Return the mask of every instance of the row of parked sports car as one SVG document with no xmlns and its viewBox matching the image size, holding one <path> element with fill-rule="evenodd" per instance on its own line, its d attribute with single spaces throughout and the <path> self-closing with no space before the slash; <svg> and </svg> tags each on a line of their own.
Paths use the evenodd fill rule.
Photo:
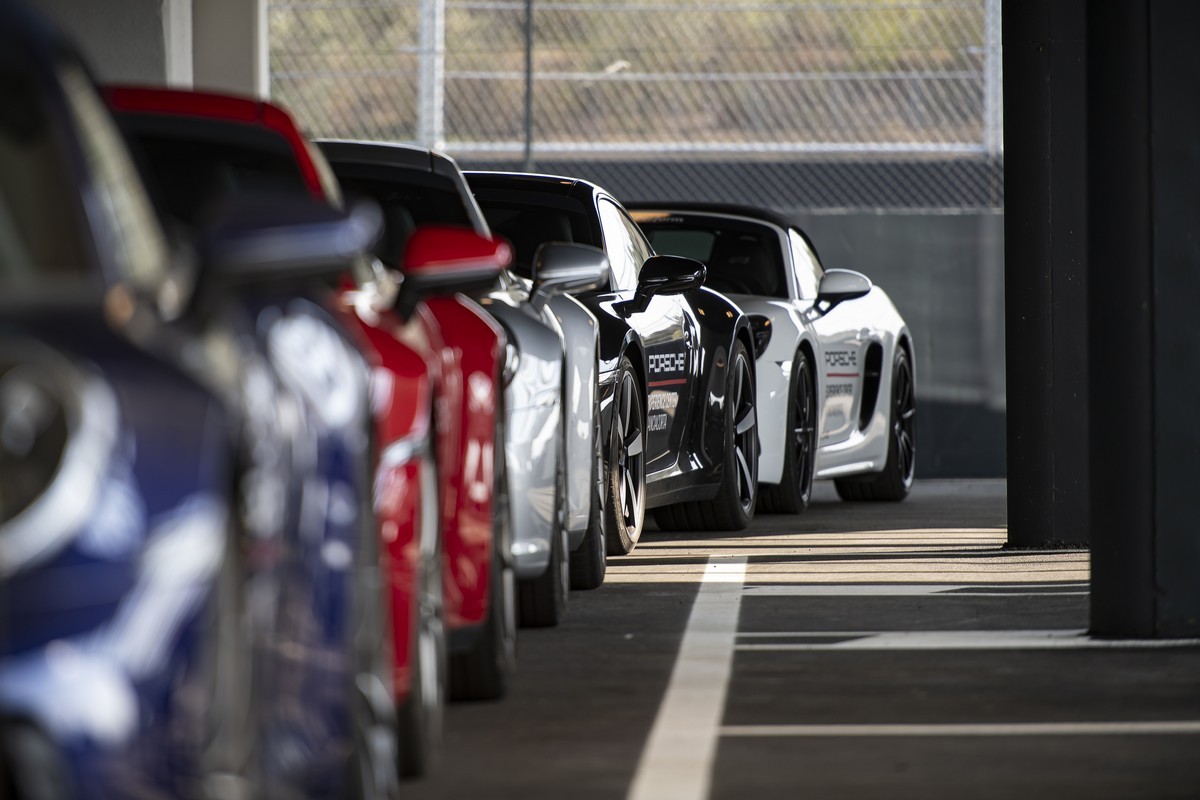
<svg viewBox="0 0 1200 800">
<path fill-rule="evenodd" d="M 742 530 L 756 511 L 802 512 L 816 478 L 832 478 L 845 499 L 902 500 L 913 480 L 913 352 L 906 326 L 884 293 L 856 272 L 823 269 L 810 240 L 787 220 L 757 209 L 681 204 L 627 208 L 600 187 L 574 178 L 461 171 L 446 155 L 400 144 L 307 140 L 284 109 L 258 100 L 178 90 L 95 86 L 84 64 L 57 34 L 23 11 L 0 3 L 0 487 L 0 794 L 6 797 L 113 796 L 394 796 L 398 777 L 422 774 L 435 756 L 445 699 L 498 699 L 514 668 L 517 627 L 557 625 L 574 590 L 601 586 L 608 559 L 635 548 L 649 513 L 663 530 Z"/>
</svg>

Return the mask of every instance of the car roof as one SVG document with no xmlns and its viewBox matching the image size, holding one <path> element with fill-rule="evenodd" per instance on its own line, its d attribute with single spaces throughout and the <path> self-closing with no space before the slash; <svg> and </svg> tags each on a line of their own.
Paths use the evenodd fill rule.
<svg viewBox="0 0 1200 800">
<path fill-rule="evenodd" d="M 644 201 L 626 204 L 626 208 L 631 211 L 674 211 L 715 216 L 738 216 L 772 224 L 785 229 L 798 227 L 794 222 L 772 210 L 759 207 L 743 205 L 701 202 L 651 202 Z"/>
<path fill-rule="evenodd" d="M 598 193 L 613 196 L 599 185 L 583 179 L 566 176 L 532 173 L 492 171 L 465 171 L 465 175 L 472 188 L 514 188 L 514 183 L 518 188 L 528 189 L 577 197 L 588 196 Z"/>
<path fill-rule="evenodd" d="M 426 171 L 432 171 L 434 161 L 438 159 L 450 160 L 445 156 L 422 146 L 398 143 L 364 140 L 319 138 L 313 140 L 331 162 L 350 162 L 386 166 L 394 166 Z"/>
<path fill-rule="evenodd" d="M 773 210 L 752 206 L 729 204 L 686 201 L 682 202 L 640 202 L 630 203 L 626 207 L 638 222 L 653 222 L 653 220 L 638 220 L 636 214 L 648 212 L 679 212 L 701 216 L 722 217 L 740 217 L 773 225 L 785 231 L 793 230 L 804 239 L 809 248 L 820 262 L 820 254 L 811 238 L 799 225 Z"/>
</svg>

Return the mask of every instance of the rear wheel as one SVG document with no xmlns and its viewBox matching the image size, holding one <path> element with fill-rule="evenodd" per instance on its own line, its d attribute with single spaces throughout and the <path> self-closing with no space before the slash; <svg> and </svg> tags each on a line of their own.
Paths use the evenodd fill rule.
<svg viewBox="0 0 1200 800">
<path fill-rule="evenodd" d="M 844 478 L 836 481 L 836 488 L 841 499 L 849 501 L 901 501 L 908 495 L 914 478 L 915 462 L 915 399 L 913 375 L 908 356 L 902 347 L 897 346 L 894 360 L 891 398 L 889 444 L 886 464 L 882 472 L 869 475 Z"/>
<path fill-rule="evenodd" d="M 417 602 L 413 604 L 412 644 L 409 651 L 412 663 L 408 699 L 399 710 L 401 738 L 398 767 L 401 777 L 418 777 L 426 774 L 433 764 L 442 730 L 447 679 L 446 643 L 443 615 L 442 548 L 438 509 L 436 468 L 427 460 L 422 467 L 420 553 Z"/>
<path fill-rule="evenodd" d="M 516 652 L 516 593 L 515 578 L 510 559 L 512 537 L 507 478 L 503 452 L 505 437 L 502 422 L 496 433 L 493 501 L 493 551 L 489 570 L 490 576 L 488 617 L 469 651 L 451 657 L 451 700 L 485 700 L 498 699 L 506 693 L 511 674 L 515 670 Z M 497 418 L 503 420 L 502 410 L 497 408 Z"/>
<path fill-rule="evenodd" d="M 743 530 L 753 517 L 758 491 L 758 443 L 755 388 L 753 365 L 745 346 L 740 340 L 735 342 L 730 358 L 725 398 L 724 460 L 721 483 L 717 496 L 710 500 L 681 503 L 656 509 L 655 520 L 665 530 Z"/>
<path fill-rule="evenodd" d="M 811 495 L 814 474 L 816 435 L 816 395 L 812 367 L 805 352 L 798 350 L 793 361 L 791 389 L 789 394 L 787 416 L 787 436 L 785 444 L 783 473 L 779 485 L 762 485 L 759 501 L 760 510 L 769 513 L 801 513 L 807 508 Z"/>
<path fill-rule="evenodd" d="M 607 500 L 605 514 L 608 553 L 616 555 L 628 554 L 634 548 L 642 532 L 645 510 L 645 479 L 644 448 L 645 415 L 642 390 L 629 358 L 622 355 L 616 378 L 613 414 L 606 467 Z"/>
</svg>

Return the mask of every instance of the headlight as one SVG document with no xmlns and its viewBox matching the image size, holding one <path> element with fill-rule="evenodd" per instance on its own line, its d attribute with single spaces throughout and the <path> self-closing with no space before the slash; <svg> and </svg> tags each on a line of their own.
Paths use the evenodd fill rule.
<svg viewBox="0 0 1200 800">
<path fill-rule="evenodd" d="M 748 315 L 748 319 L 755 346 L 755 357 L 757 358 L 763 354 L 770 340 L 772 331 L 772 323 L 769 317 L 762 315 Z"/>
<path fill-rule="evenodd" d="M 0 579 L 55 551 L 87 521 L 96 505 L 116 441 L 118 417 L 116 400 L 110 389 L 99 379 L 85 374 L 56 352 L 40 344 L 29 342 L 0 344 Z"/>
</svg>

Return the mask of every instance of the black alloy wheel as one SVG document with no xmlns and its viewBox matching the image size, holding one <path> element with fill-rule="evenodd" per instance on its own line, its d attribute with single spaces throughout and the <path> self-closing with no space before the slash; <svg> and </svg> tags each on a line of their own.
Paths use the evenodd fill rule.
<svg viewBox="0 0 1200 800">
<path fill-rule="evenodd" d="M 897 345 L 894 359 L 891 395 L 889 442 L 886 464 L 882 472 L 869 475 L 844 478 L 836 481 L 837 492 L 844 501 L 902 501 L 909 494 L 915 475 L 915 387 L 909 357 L 903 347 Z"/>
<path fill-rule="evenodd" d="M 675 531 L 731 531 L 745 529 L 753 517 L 758 493 L 758 462 L 759 448 L 756 405 L 756 388 L 753 363 L 745 344 L 738 340 L 730 353 L 724 400 L 725 411 L 722 480 L 716 496 L 711 500 L 679 503 L 654 509 L 655 520 L 662 529 Z"/>
<path fill-rule="evenodd" d="M 607 467 L 609 494 L 606 511 L 609 554 L 622 555 L 629 553 L 635 546 L 641 534 L 645 516 L 645 477 L 644 448 L 645 414 L 641 388 L 628 357 L 623 356 L 618 371 L 613 401 L 614 405 Z"/>
<path fill-rule="evenodd" d="M 757 495 L 757 467 L 759 448 L 755 396 L 755 382 L 750 361 L 744 351 L 735 354 L 733 362 L 734 447 L 737 479 L 737 495 L 742 512 L 748 519 L 752 517 Z"/>
<path fill-rule="evenodd" d="M 797 351 L 792 364 L 792 386 L 788 401 L 787 424 L 790 434 L 785 444 L 783 471 L 779 485 L 762 485 L 758 508 L 765 513 L 802 513 L 810 503 L 815 467 L 817 420 L 815 383 L 811 365 L 805 351 Z"/>
</svg>

